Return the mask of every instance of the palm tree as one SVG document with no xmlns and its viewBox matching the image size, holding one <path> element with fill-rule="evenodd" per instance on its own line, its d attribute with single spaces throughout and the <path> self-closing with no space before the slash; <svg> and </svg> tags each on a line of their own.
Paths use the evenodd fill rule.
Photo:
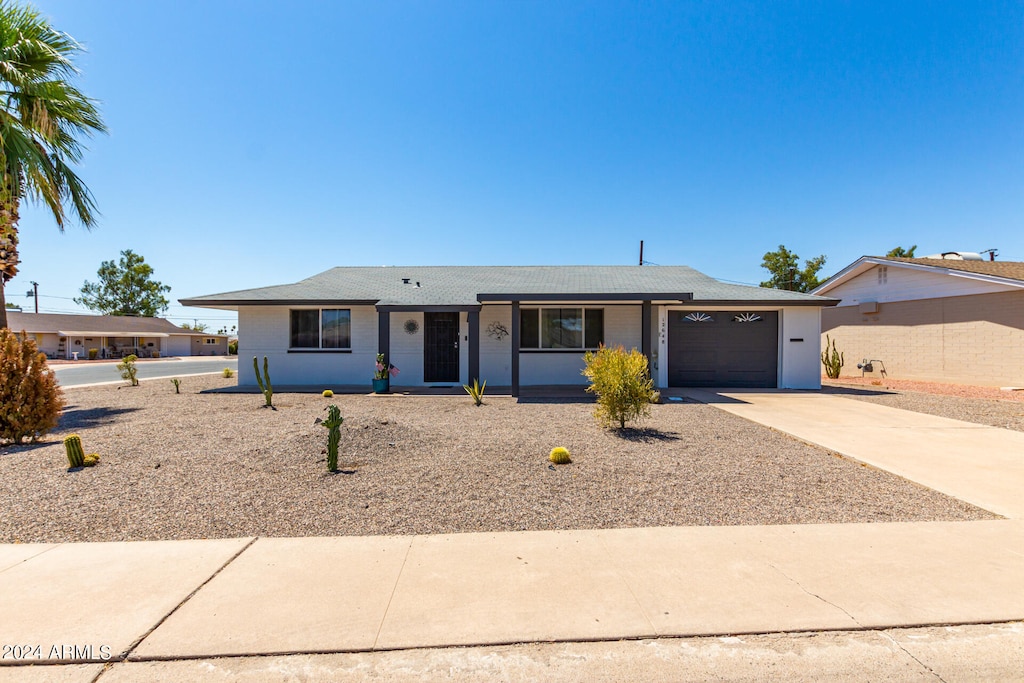
<svg viewBox="0 0 1024 683">
<path fill-rule="evenodd" d="M 8 0 L 0 0 L 0 175 L 0 329 L 8 327 L 3 286 L 17 273 L 19 208 L 23 198 L 44 204 L 51 212 L 59 229 L 63 231 L 69 215 L 87 228 L 95 226 L 97 214 L 92 194 L 70 166 L 80 161 L 84 148 L 79 139 L 106 130 L 95 102 L 68 82 L 78 73 L 71 60 L 82 48 L 73 38 L 52 28 L 33 8 L 19 6 Z"/>
</svg>

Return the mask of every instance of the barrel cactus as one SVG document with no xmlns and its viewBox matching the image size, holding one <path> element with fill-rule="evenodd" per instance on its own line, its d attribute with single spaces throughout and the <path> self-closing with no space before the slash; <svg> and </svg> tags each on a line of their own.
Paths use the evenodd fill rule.
<svg viewBox="0 0 1024 683">
<path fill-rule="evenodd" d="M 555 464 L 567 464 L 572 462 L 569 451 L 563 447 L 557 447 L 552 449 L 549 455 L 550 461 Z"/>
<path fill-rule="evenodd" d="M 64 439 L 64 444 L 66 451 L 68 461 L 71 468 L 82 467 L 84 464 L 85 456 L 82 445 L 81 438 L 76 434 L 72 434 Z"/>
</svg>

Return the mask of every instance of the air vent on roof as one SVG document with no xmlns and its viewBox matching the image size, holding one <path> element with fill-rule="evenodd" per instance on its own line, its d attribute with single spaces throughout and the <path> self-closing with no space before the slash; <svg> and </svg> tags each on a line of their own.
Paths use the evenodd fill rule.
<svg viewBox="0 0 1024 683">
<path fill-rule="evenodd" d="M 402 278 L 403 285 L 404 284 L 410 284 L 410 278 Z"/>
</svg>

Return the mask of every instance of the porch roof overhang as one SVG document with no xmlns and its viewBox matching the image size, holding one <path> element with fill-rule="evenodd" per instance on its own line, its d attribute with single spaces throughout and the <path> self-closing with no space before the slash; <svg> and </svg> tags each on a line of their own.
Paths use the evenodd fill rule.
<svg viewBox="0 0 1024 683">
<path fill-rule="evenodd" d="M 469 312 L 480 311 L 481 305 L 477 304 L 431 305 L 398 304 L 377 304 L 376 309 L 379 312 Z"/>
<path fill-rule="evenodd" d="M 606 292 L 564 293 L 539 293 L 483 293 L 477 295 L 477 300 L 482 303 L 521 302 L 558 302 L 593 301 L 640 302 L 647 301 L 659 303 L 680 303 L 693 301 L 693 293 L 666 293 L 662 292 L 646 293 L 633 293 L 629 292 L 613 293 Z"/>
<path fill-rule="evenodd" d="M 169 337 L 169 333 L 151 332 L 118 332 L 58 330 L 57 334 L 67 337 L 79 336 L 86 337 L 126 337 L 130 338 L 141 337 Z"/>
</svg>

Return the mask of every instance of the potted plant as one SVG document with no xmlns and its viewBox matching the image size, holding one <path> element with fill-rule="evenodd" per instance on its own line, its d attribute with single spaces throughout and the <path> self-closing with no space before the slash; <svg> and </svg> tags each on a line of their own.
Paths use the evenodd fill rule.
<svg viewBox="0 0 1024 683">
<path fill-rule="evenodd" d="M 373 392 L 379 394 L 389 392 L 389 380 L 391 376 L 396 376 L 399 372 L 398 368 L 389 363 L 385 363 L 385 355 L 378 352 L 376 360 L 376 370 L 373 379 Z"/>
</svg>

